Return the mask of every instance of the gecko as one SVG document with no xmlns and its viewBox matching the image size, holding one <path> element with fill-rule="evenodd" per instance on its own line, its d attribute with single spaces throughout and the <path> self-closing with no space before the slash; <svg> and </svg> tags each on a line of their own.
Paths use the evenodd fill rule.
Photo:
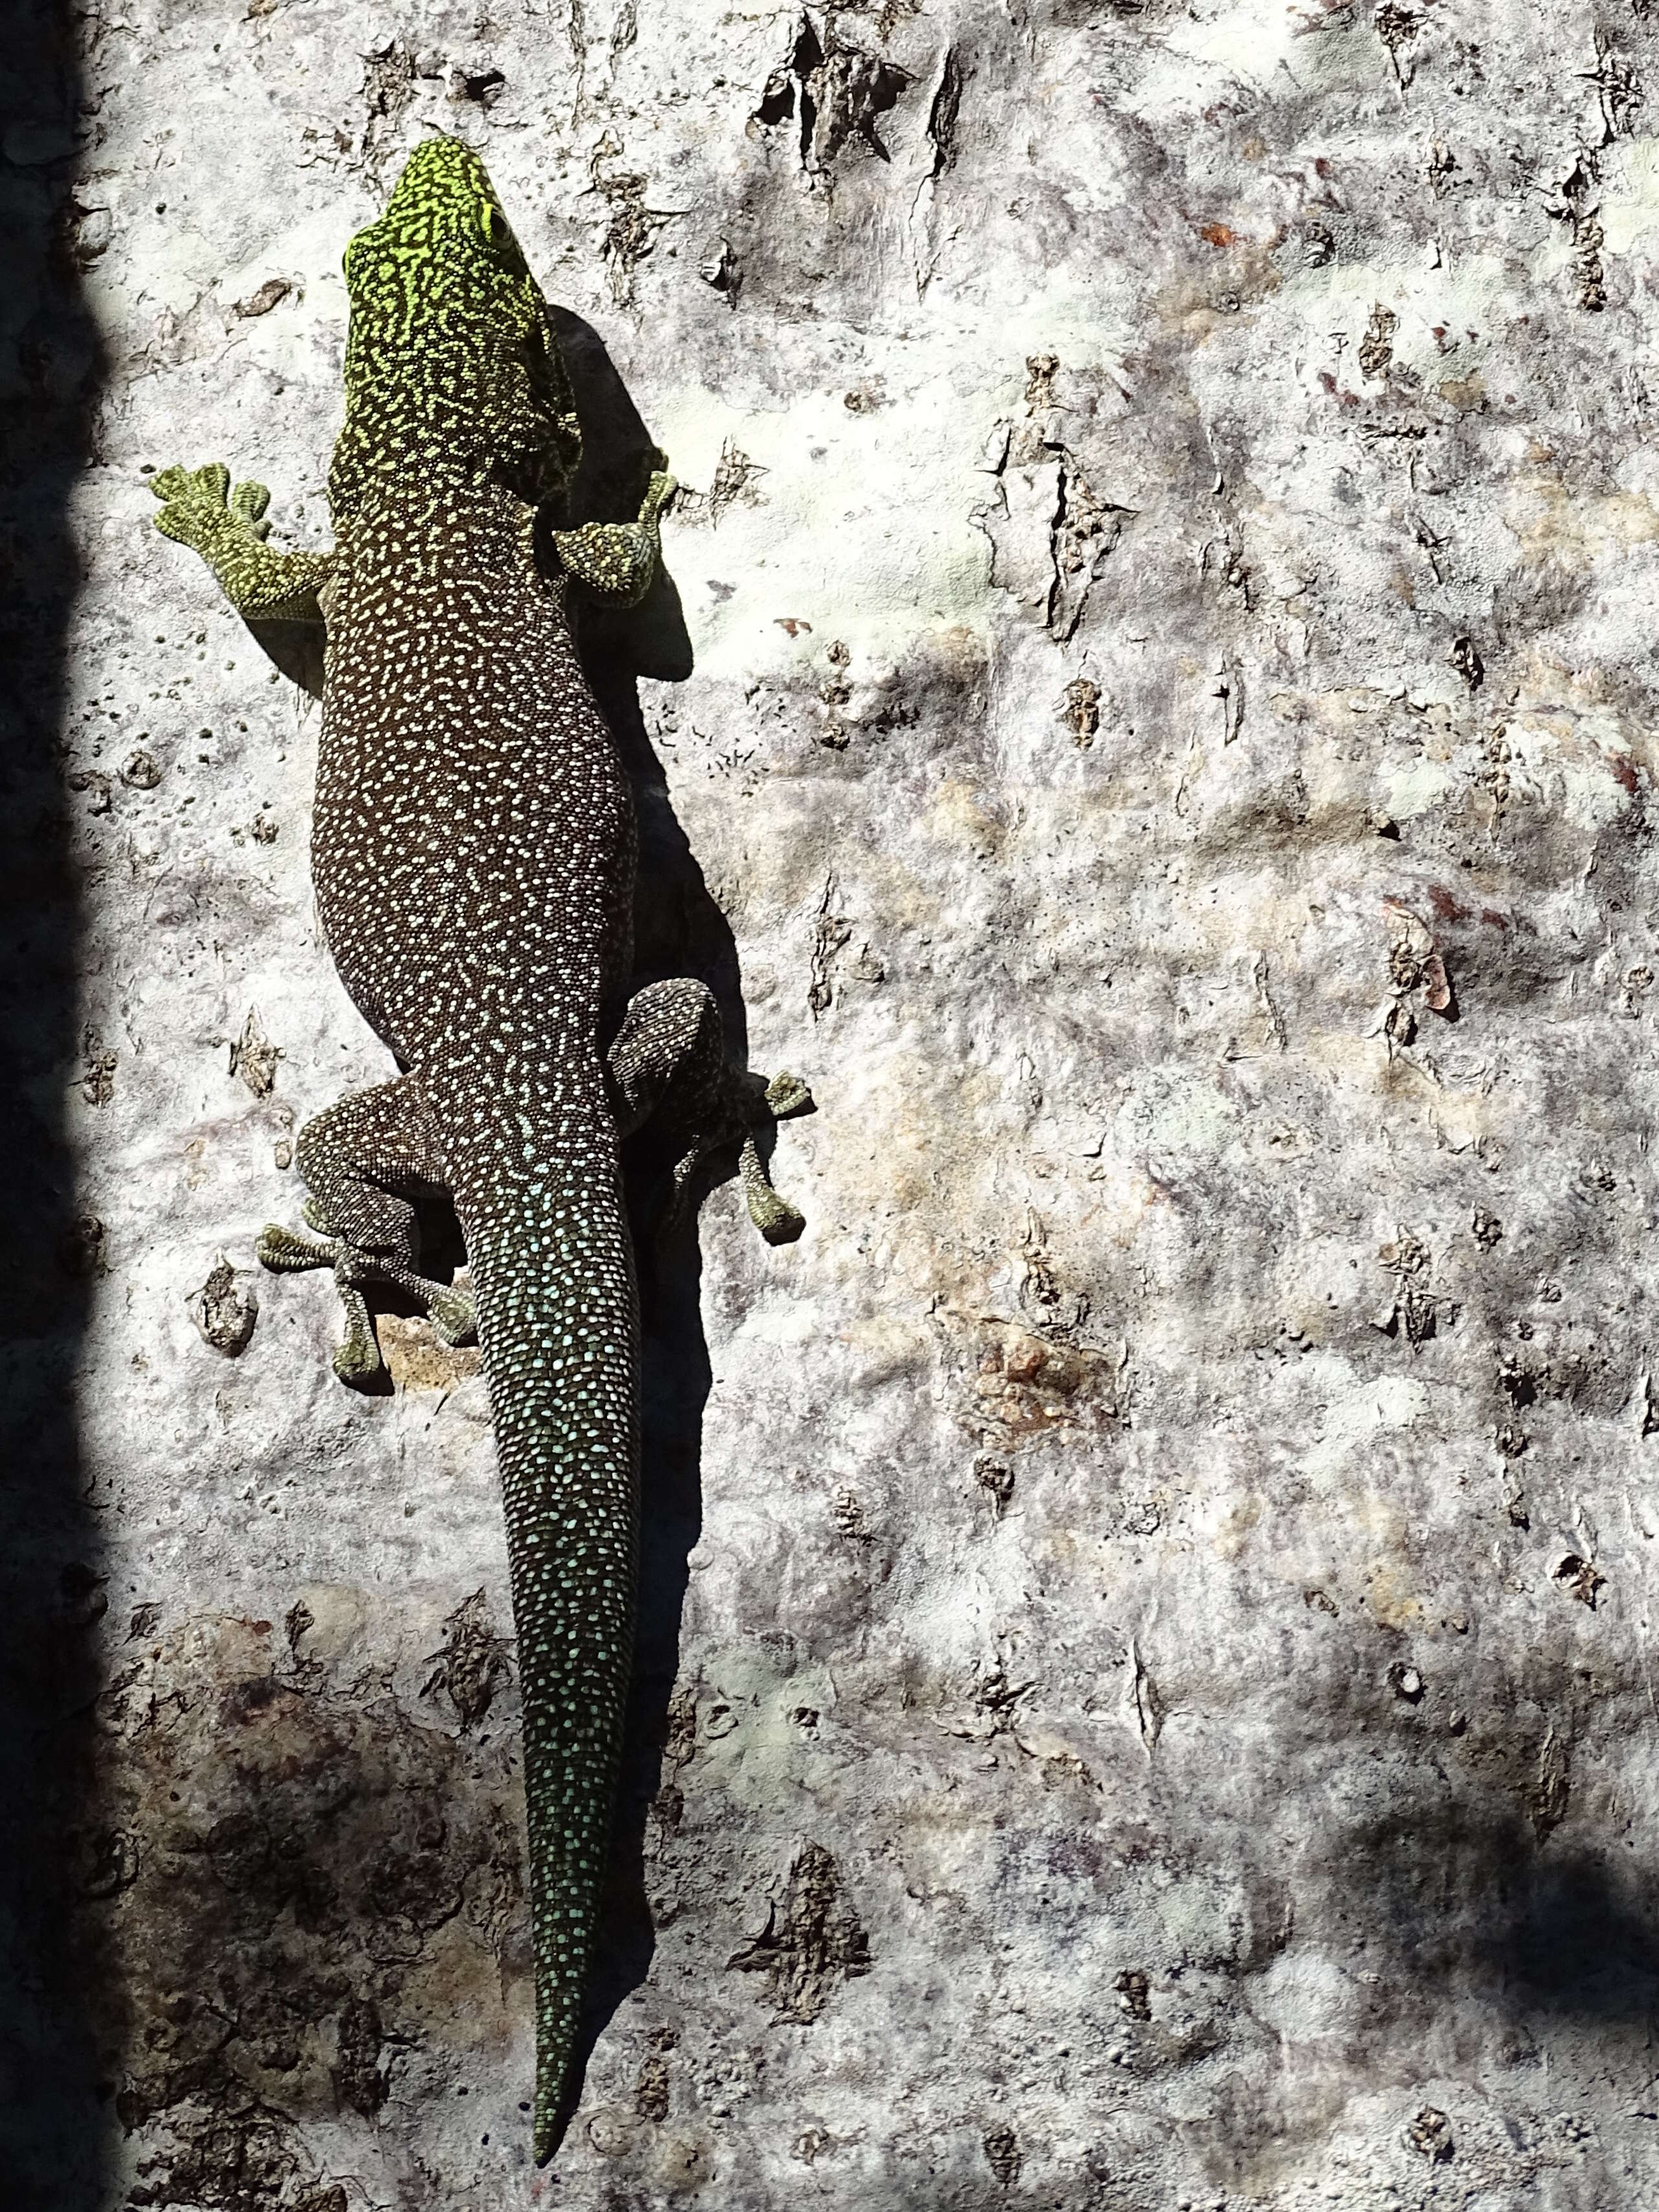
<svg viewBox="0 0 1659 2212">
<path fill-rule="evenodd" d="M 379 219 L 349 240 L 343 416 L 327 478 L 334 549 L 284 552 L 267 543 L 269 492 L 216 464 L 157 472 L 158 528 L 198 553 L 255 635 L 322 634 L 323 702 L 312 843 L 314 898 L 329 951 L 349 995 L 394 1058 L 396 1078 L 346 1097 L 306 1123 L 295 1144 L 307 1229 L 267 1225 L 257 1253 L 271 1270 L 331 1269 L 345 1321 L 333 1368 L 347 1385 L 373 1385 L 382 1370 L 367 1291 L 383 1285 L 417 1302 L 444 1342 L 480 1344 L 496 1445 L 521 1692 L 536 2040 L 532 2155 L 545 2165 L 562 2136 L 608 1845 L 632 1655 L 638 1528 L 640 1313 L 618 1147 L 649 1120 L 667 1136 L 675 1213 L 707 1155 L 737 1144 L 750 1214 L 769 1243 L 799 1237 L 804 1218 L 772 1186 L 756 1139 L 813 1102 L 799 1078 L 765 1079 L 729 1063 L 717 1003 L 702 981 L 671 978 L 629 993 L 637 832 L 629 778 L 579 663 L 571 627 L 577 594 L 637 604 L 658 569 L 659 519 L 675 488 L 659 453 L 634 520 L 554 529 L 581 453 L 581 428 L 551 314 L 477 154 L 441 137 L 412 153 Z M 471 1289 L 422 1275 L 416 1200 L 447 1193 L 463 1234 Z"/>
</svg>

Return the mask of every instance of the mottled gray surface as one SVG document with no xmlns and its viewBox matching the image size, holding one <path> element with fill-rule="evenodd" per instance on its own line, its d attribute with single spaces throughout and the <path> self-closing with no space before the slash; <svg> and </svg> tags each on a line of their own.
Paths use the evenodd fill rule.
<svg viewBox="0 0 1659 2212">
<path fill-rule="evenodd" d="M 73 232 L 106 360 L 72 520 L 81 559 L 64 753 L 87 905 L 81 1057 L 39 1074 L 70 1114 L 94 1297 L 77 1360 L 89 1531 L 108 1601 L 91 1797 L 70 1825 L 96 2080 L 75 2153 L 88 2206 L 932 2211 L 936 2208 L 1638 2207 L 1659 2191 L 1656 1696 L 1648 1649 L 1659 1400 L 1649 1354 L 1656 578 L 1659 11 L 1640 5 L 967 0 L 727 15 L 672 0 L 374 11 L 354 0 L 131 1 L 88 17 Z M 649 1431 L 658 1474 L 638 1737 L 585 2103 L 549 2177 L 529 2170 L 530 2018 L 504 1560 L 482 1382 L 414 1321 L 389 1323 L 397 1395 L 355 1400 L 330 1375 L 327 1285 L 252 1278 L 259 1224 L 293 1215 L 295 1123 L 388 1066 L 338 989 L 313 923 L 305 847 L 316 725 L 188 561 L 151 533 L 141 465 L 220 459 L 273 486 L 278 543 L 320 544 L 344 329 L 339 252 L 428 126 L 478 145 L 544 286 L 589 325 L 684 483 L 655 633 L 608 641 L 613 706 L 640 683 L 659 950 L 721 961 L 698 869 L 735 943 L 753 1065 L 804 1073 L 821 1111 L 781 1133 L 776 1171 L 811 1221 L 794 1249 L 761 1248 L 729 1183 L 704 1207 L 701 1267 L 661 1285 Z M 8 173 L 68 182 L 62 147 L 7 138 Z"/>
</svg>

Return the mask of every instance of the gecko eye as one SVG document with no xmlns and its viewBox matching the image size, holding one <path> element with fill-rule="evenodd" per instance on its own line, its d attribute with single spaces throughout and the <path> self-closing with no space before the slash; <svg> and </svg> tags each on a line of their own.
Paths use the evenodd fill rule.
<svg viewBox="0 0 1659 2212">
<path fill-rule="evenodd" d="M 501 262 L 511 270 L 523 270 L 526 265 L 514 235 L 499 209 L 491 200 L 483 200 L 478 203 L 477 217 L 480 229 L 486 242 Z"/>
</svg>

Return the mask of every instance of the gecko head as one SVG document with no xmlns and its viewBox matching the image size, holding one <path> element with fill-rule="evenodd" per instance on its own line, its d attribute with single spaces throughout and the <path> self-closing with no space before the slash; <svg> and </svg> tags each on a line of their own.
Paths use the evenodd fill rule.
<svg viewBox="0 0 1659 2212">
<path fill-rule="evenodd" d="M 343 262 L 351 311 L 345 374 L 347 404 L 346 475 L 400 469 L 416 473 L 450 463 L 495 477 L 532 502 L 552 497 L 568 484 L 580 457 L 580 435 L 573 395 L 549 310 L 477 155 L 454 138 L 434 138 L 412 153 L 380 218 L 350 240 Z"/>
</svg>

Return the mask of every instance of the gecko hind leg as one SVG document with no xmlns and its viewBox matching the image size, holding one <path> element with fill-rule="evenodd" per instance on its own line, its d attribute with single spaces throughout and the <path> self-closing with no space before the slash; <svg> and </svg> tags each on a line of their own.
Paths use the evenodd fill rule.
<svg viewBox="0 0 1659 2212">
<path fill-rule="evenodd" d="M 418 1273 L 419 1233 L 414 1196 L 445 1188 L 444 1165 L 431 1122 L 416 1083 L 408 1077 L 345 1098 L 304 1126 L 298 1140 L 297 1165 L 311 1192 L 302 1212 L 314 1235 L 269 1224 L 258 1242 L 258 1255 L 265 1267 L 279 1272 L 331 1268 L 345 1316 L 345 1334 L 332 1362 L 337 1376 L 351 1387 L 366 1388 L 381 1373 L 382 1363 L 364 1289 L 379 1284 L 400 1291 L 428 1313 L 441 1340 L 452 1346 L 471 1340 L 477 1327 L 471 1294 L 431 1279 Z"/>
<path fill-rule="evenodd" d="M 733 1068 L 726 1059 L 720 1009 L 706 985 L 691 979 L 675 979 L 650 985 L 633 996 L 609 1055 L 609 1068 L 618 1095 L 618 1133 L 626 1138 L 654 1119 L 670 1129 L 678 1152 L 672 1171 L 672 1191 L 661 1234 L 671 1235 L 689 1210 L 689 1185 L 708 1154 L 733 1141 L 741 1145 L 740 1169 L 750 1218 L 769 1243 L 793 1242 L 805 1230 L 805 1216 L 775 1188 L 756 1140 L 779 1120 L 813 1109 L 808 1085 L 791 1074 L 766 1079 Z"/>
</svg>

